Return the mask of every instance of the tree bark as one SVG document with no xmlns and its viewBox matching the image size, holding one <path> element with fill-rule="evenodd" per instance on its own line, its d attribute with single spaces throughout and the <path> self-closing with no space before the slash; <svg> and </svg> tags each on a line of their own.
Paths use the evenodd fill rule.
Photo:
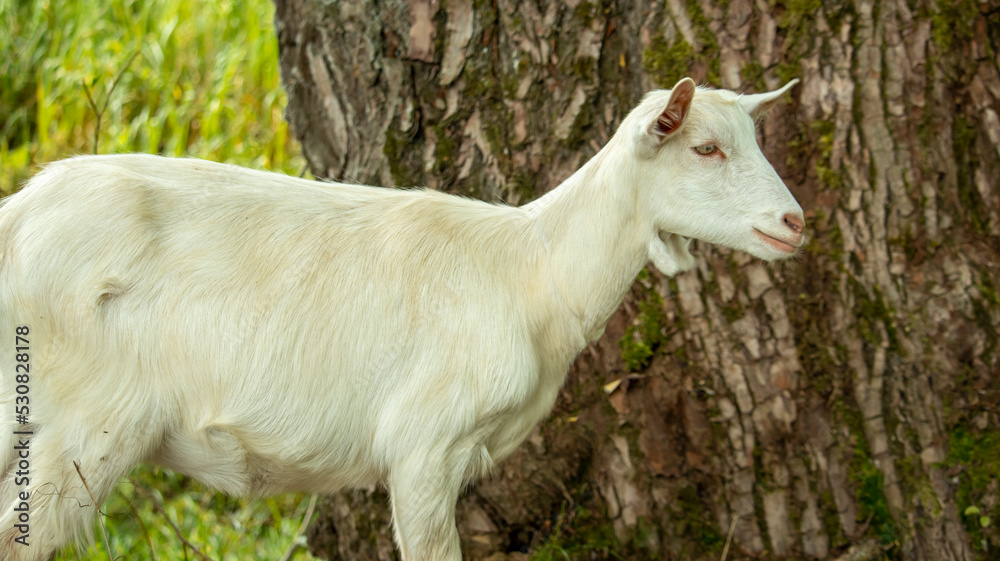
<svg viewBox="0 0 1000 561">
<path fill-rule="evenodd" d="M 656 6 L 625 0 L 548 2 L 507 0 L 278 0 L 276 17 L 289 119 L 316 176 L 388 186 L 422 186 L 498 202 L 521 205 L 558 185 L 601 147 L 644 93 L 690 75 L 700 83 L 749 92 L 773 89 L 795 76 L 803 82 L 761 125 L 761 147 L 806 210 L 810 243 L 797 260 L 770 266 L 741 253 L 697 242 L 698 267 L 674 278 L 644 272 L 600 339 L 578 357 L 553 413 L 495 476 L 465 492 L 458 507 L 464 553 L 472 559 L 521 559 L 526 552 L 585 559 L 838 559 L 973 560 L 1000 556 L 1000 385 L 997 346 L 1000 329 L 1000 1 L 669 0 Z M 327 559 L 395 559 L 385 495 L 369 489 L 329 497 L 309 540 L 313 553 Z"/>
</svg>

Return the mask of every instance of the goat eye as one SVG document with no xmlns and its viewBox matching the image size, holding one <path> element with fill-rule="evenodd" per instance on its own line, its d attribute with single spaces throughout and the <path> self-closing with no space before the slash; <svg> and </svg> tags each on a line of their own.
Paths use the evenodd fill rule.
<svg viewBox="0 0 1000 561">
<path fill-rule="evenodd" d="M 713 155 L 719 152 L 718 147 L 713 144 L 708 144 L 704 145 L 698 146 L 694 148 L 697 153 L 704 156 L 708 156 Z"/>
</svg>

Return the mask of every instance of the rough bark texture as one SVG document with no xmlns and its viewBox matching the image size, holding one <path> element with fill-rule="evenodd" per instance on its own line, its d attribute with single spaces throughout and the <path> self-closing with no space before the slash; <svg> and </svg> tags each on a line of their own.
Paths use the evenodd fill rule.
<svg viewBox="0 0 1000 561">
<path fill-rule="evenodd" d="M 670 0 L 654 4 L 623 0 L 548 2 L 505 0 L 278 0 L 277 21 L 288 116 L 316 175 L 382 185 L 421 186 L 519 205 L 554 187 L 600 148 L 643 93 L 690 75 L 700 82 L 743 91 L 763 91 L 798 76 L 803 84 L 762 123 L 761 146 L 807 212 L 811 242 L 800 258 L 771 267 L 741 253 L 697 243 L 698 268 L 672 279 L 644 273 L 606 331 L 575 363 L 553 414 L 493 478 L 469 490 L 459 503 L 459 525 L 468 557 L 519 560 L 525 551 L 549 559 L 720 559 L 766 558 L 967 560 L 999 557 L 1000 363 L 997 357 L 1000 272 L 1000 2 L 909 0 L 834 2 L 827 0 Z M 395 559 L 385 495 L 374 489 L 331 496 L 309 539 L 314 554 L 331 559 Z"/>
</svg>

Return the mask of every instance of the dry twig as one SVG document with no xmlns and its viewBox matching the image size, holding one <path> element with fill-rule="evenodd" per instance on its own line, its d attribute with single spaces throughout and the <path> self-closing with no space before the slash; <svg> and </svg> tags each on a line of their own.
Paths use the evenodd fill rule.
<svg viewBox="0 0 1000 561">
<path fill-rule="evenodd" d="M 82 481 L 83 485 L 89 496 L 91 501 L 98 513 L 98 519 L 103 539 L 109 559 L 116 559 L 112 554 L 106 527 L 104 523 L 104 513 L 100 511 L 99 505 L 93 495 L 86 480 L 82 474 L 79 463 L 74 460 L 73 464 L 79 477 Z"/>
<path fill-rule="evenodd" d="M 129 59 L 116 76 L 101 108 L 99 110 L 89 87 L 86 83 L 82 84 L 88 102 L 91 108 L 94 112 L 97 120 L 94 135 L 94 154 L 99 154 L 99 137 L 102 126 L 102 122 L 103 116 L 107 109 L 111 96 L 125 72 L 141 52 L 137 51 Z"/>
<path fill-rule="evenodd" d="M 733 514 L 731 524 L 724 547 L 721 558 L 721 561 L 726 561 L 731 543 L 734 533 L 736 525 L 740 517 Z"/>
<path fill-rule="evenodd" d="M 146 526 L 134 504 L 129 503 L 129 507 L 135 519 L 139 523 L 149 550 L 150 561 L 156 561 L 153 545 Z"/>
<path fill-rule="evenodd" d="M 318 496 L 317 494 L 313 494 L 311 498 L 301 525 L 293 538 L 292 543 L 288 549 L 282 557 L 280 561 L 290 561 L 298 547 L 298 541 L 300 536 L 302 536 L 308 527 L 312 517 Z"/>
</svg>

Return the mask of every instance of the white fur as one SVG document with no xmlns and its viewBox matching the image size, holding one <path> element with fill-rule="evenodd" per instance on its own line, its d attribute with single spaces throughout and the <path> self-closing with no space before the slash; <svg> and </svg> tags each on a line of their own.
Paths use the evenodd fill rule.
<svg viewBox="0 0 1000 561">
<path fill-rule="evenodd" d="M 694 237 L 774 259 L 791 255 L 763 241 L 753 228 L 798 246 L 802 238 L 781 221 L 802 212 L 757 147 L 751 114 L 782 93 L 740 97 L 726 91 L 698 90 L 689 106 L 665 91 L 650 93 L 601 152 L 553 192 L 520 209 L 430 192 L 320 183 L 208 162 L 141 155 L 79 157 L 51 164 L 0 208 L 0 326 L 2 379 L 0 433 L 0 559 L 42 560 L 92 523 L 95 511 L 72 464 L 74 460 L 99 503 L 136 463 L 147 459 L 194 477 L 227 493 L 261 495 L 292 491 L 332 492 L 345 487 L 385 483 L 390 489 L 396 540 L 406 561 L 461 560 L 453 513 L 459 490 L 512 452 L 552 406 L 570 364 L 589 341 L 598 337 L 640 269 L 650 260 L 668 275 L 694 266 L 687 242 Z M 30 327 L 30 426 L 14 423 L 14 332 L 17 325 Z M 15 485 L 14 430 L 30 430 L 30 486 Z M 14 543 L 18 491 L 30 491 L 30 547 Z M 650 127 L 671 103 L 687 116 L 667 135 Z M 705 158 L 690 149 L 712 141 L 726 151 L 726 158 Z"/>
</svg>

